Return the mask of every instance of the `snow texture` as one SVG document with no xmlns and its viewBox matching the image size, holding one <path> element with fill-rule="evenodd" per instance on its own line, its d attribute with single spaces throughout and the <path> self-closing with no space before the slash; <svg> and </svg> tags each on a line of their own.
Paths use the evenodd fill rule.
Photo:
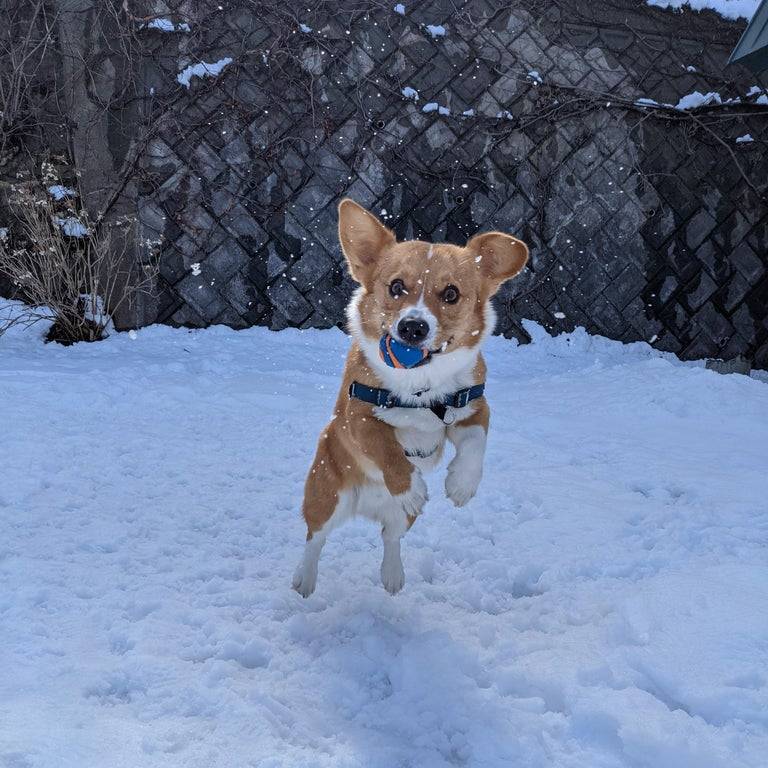
<svg viewBox="0 0 768 768">
<path fill-rule="evenodd" d="M 677 104 L 661 103 L 651 98 L 642 97 L 635 100 L 636 106 L 659 107 L 669 108 L 681 111 L 692 110 L 700 107 L 715 104 L 722 104 L 723 100 L 719 93 L 715 92 L 709 92 L 705 94 L 695 91 L 680 98 Z M 737 103 L 741 100 L 737 98 L 735 99 L 729 99 L 724 103 Z"/>
<path fill-rule="evenodd" d="M 409 86 L 405 86 L 401 92 L 404 98 L 409 99 L 415 101 L 419 101 L 419 94 L 417 90 Z"/>
<path fill-rule="evenodd" d="M 448 107 L 441 106 L 436 102 L 429 102 L 422 107 L 422 112 L 428 113 L 437 111 L 439 115 L 450 115 L 450 111 Z"/>
<path fill-rule="evenodd" d="M 177 75 L 177 81 L 189 89 L 192 77 L 215 77 L 219 75 L 223 69 L 234 60 L 230 57 L 226 57 L 214 63 L 201 62 L 187 67 Z"/>
<path fill-rule="evenodd" d="M 429 34 L 434 38 L 441 37 L 446 35 L 446 28 L 442 25 L 426 25 L 426 29 Z"/>
<path fill-rule="evenodd" d="M 722 99 L 718 92 L 709 92 L 703 95 L 700 91 L 695 91 L 690 94 L 683 96 L 675 106 L 675 109 L 682 111 L 696 108 L 712 104 L 722 104 Z"/>
<path fill-rule="evenodd" d="M 709 9 L 714 10 L 724 17 L 732 19 L 751 19 L 761 0 L 647 0 L 647 4 L 659 7 L 699 11 Z"/>
<path fill-rule="evenodd" d="M 399 14 L 404 16 L 406 12 L 404 4 L 399 3 L 395 5 L 393 9 L 395 13 Z"/>
<path fill-rule="evenodd" d="M 304 33 L 311 33 L 313 29 L 309 26 L 303 23 L 302 22 L 299 26 L 301 32 Z"/>
<path fill-rule="evenodd" d="M 61 229 L 65 235 L 73 237 L 84 237 L 90 233 L 89 229 L 75 216 L 62 217 L 54 217 L 54 221 Z"/>
<path fill-rule="evenodd" d="M 5 227 L 0 227 L 0 242 L 5 242 L 8 238 L 9 232 L 9 228 Z"/>
<path fill-rule="evenodd" d="M 77 196 L 77 192 L 72 188 L 61 185 L 52 185 L 47 188 L 48 193 L 57 201 L 68 198 Z"/>
<path fill-rule="evenodd" d="M 653 351 L 645 344 L 624 345 L 578 332 L 553 338 L 527 323 L 535 343 L 521 347 L 499 337 L 488 342 L 488 396 L 493 410 L 485 475 L 476 498 L 460 510 L 443 497 L 444 468 L 428 477 L 431 501 L 404 541 L 406 589 L 394 599 L 379 584 L 380 540 L 377 527 L 359 520 L 333 533 L 321 560 L 318 591 L 304 601 L 288 585 L 306 533 L 299 512 L 305 473 L 336 396 L 348 340 L 340 331 L 187 330 L 156 326 L 68 348 L 40 343 L 41 328 L 12 330 L 0 339 L 0 421 L 4 448 L 0 474 L 0 765 L 18 768 L 206 767 L 445 768 L 764 768 L 768 745 L 768 582 L 765 559 L 768 542 L 768 386 L 747 376 L 724 376 Z"/>
<path fill-rule="evenodd" d="M 748 133 L 736 138 L 736 143 L 750 143 L 754 141 L 754 140 L 751 134 Z"/>
<path fill-rule="evenodd" d="M 150 21 L 144 25 L 147 28 L 154 29 L 159 31 L 168 33 L 177 32 L 189 32 L 191 29 L 188 23 L 184 22 L 176 24 L 171 20 L 167 18 L 157 18 Z"/>
</svg>

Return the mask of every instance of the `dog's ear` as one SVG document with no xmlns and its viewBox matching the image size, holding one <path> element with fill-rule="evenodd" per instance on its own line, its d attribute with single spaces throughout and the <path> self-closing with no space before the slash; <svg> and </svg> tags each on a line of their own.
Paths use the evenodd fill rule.
<svg viewBox="0 0 768 768">
<path fill-rule="evenodd" d="M 381 252 L 385 247 L 396 243 L 395 235 L 373 215 L 349 198 L 345 198 L 340 202 L 338 210 L 339 218 L 338 230 L 340 242 L 352 276 L 360 284 L 370 287 L 375 264 Z"/>
<path fill-rule="evenodd" d="M 510 235 L 498 232 L 487 232 L 472 237 L 467 243 L 466 248 L 476 254 L 475 259 L 478 268 L 490 286 L 490 295 L 494 295 L 502 283 L 518 274 L 525 266 L 528 260 L 529 254 L 528 248 L 525 243 Z"/>
</svg>

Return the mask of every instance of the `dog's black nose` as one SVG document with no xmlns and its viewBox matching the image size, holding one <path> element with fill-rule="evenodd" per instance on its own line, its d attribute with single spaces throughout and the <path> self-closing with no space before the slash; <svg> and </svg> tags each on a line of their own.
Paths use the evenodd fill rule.
<svg viewBox="0 0 768 768">
<path fill-rule="evenodd" d="M 398 334 L 404 343 L 415 346 L 419 344 L 427 338 L 430 330 L 428 323 L 422 319 L 404 318 L 398 323 L 397 330 Z"/>
</svg>

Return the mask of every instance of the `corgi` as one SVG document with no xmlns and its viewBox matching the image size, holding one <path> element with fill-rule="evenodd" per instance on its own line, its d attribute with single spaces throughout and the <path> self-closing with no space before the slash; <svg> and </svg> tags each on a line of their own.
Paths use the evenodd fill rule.
<svg viewBox="0 0 768 768">
<path fill-rule="evenodd" d="M 481 481 L 490 410 L 484 395 L 486 368 L 480 346 L 493 331 L 497 319 L 490 300 L 504 282 L 516 276 L 528 262 L 528 247 L 519 239 L 500 232 L 477 234 L 463 247 L 419 241 L 398 242 L 390 229 L 351 199 L 343 199 L 338 208 L 338 235 L 352 277 L 359 285 L 347 309 L 348 325 L 352 340 L 333 417 L 320 436 L 316 454 L 306 480 L 303 503 L 307 534 L 303 556 L 293 577 L 293 589 L 306 598 L 315 590 L 320 554 L 329 532 L 354 515 L 362 515 L 380 524 L 383 543 L 381 578 L 384 588 L 393 595 L 402 589 L 405 580 L 400 541 L 421 513 L 428 498 L 423 474 L 439 465 L 447 439 L 456 448 L 445 478 L 445 494 L 456 506 L 463 506 L 474 496 Z"/>
</svg>

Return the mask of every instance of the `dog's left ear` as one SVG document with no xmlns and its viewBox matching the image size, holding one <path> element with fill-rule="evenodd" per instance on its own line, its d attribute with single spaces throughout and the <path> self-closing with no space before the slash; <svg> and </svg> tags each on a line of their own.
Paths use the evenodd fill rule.
<svg viewBox="0 0 768 768">
<path fill-rule="evenodd" d="M 489 232 L 476 235 L 467 242 L 466 248 L 477 254 L 476 262 L 478 268 L 491 286 L 490 295 L 494 295 L 503 282 L 516 276 L 525 266 L 528 260 L 529 254 L 528 248 L 524 242 L 504 233 L 496 232 Z"/>
</svg>

